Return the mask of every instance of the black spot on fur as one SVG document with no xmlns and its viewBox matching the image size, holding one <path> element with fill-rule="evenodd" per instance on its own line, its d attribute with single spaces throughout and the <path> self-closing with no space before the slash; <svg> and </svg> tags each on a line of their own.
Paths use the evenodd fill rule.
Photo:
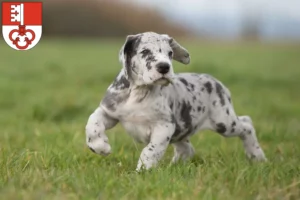
<svg viewBox="0 0 300 200">
<path fill-rule="evenodd" d="M 147 54 L 146 59 L 146 63 L 147 61 L 146 66 L 148 70 L 151 70 L 152 66 L 151 65 L 152 62 L 156 62 L 157 60 L 156 61 L 155 57 L 151 51 Z"/>
<path fill-rule="evenodd" d="M 160 54 L 162 51 L 160 47 L 159 50 Z"/>
<path fill-rule="evenodd" d="M 205 105 L 202 110 L 204 114 L 206 108 Z"/>
<path fill-rule="evenodd" d="M 136 50 L 138 47 L 141 41 L 141 37 L 139 36 L 135 37 L 129 38 L 124 46 L 124 50 L 123 51 L 125 58 L 125 68 L 127 72 L 129 78 L 131 78 L 132 77 L 131 62 L 132 57 L 136 55 L 137 54 Z"/>
<path fill-rule="evenodd" d="M 212 90 L 212 84 L 210 82 L 206 82 L 204 85 L 208 93 L 211 94 Z"/>
<path fill-rule="evenodd" d="M 190 115 L 190 113 L 192 109 L 192 107 L 189 102 L 182 102 L 181 105 L 182 105 L 180 109 L 180 118 L 184 123 L 184 127 L 180 127 L 178 123 L 175 123 L 176 127 L 175 126 L 175 131 L 172 137 L 170 142 L 172 143 L 175 141 L 179 141 L 181 140 L 194 131 L 192 124 L 192 119 Z"/>
<path fill-rule="evenodd" d="M 198 106 L 197 109 L 199 113 L 201 110 L 201 106 Z"/>
<path fill-rule="evenodd" d="M 229 114 L 229 109 L 227 107 L 226 112 L 228 116 Z"/>
<path fill-rule="evenodd" d="M 193 92 L 195 88 L 195 85 L 194 84 L 190 84 L 190 86 L 192 90 Z"/>
<path fill-rule="evenodd" d="M 180 134 L 182 130 L 181 129 L 181 128 L 178 123 L 175 122 L 176 127 L 175 125 L 175 131 L 173 135 L 172 139 Z"/>
<path fill-rule="evenodd" d="M 213 101 L 212 105 L 213 103 L 213 106 L 216 106 L 216 101 Z"/>
<path fill-rule="evenodd" d="M 203 88 L 201 88 L 202 93 L 205 89 L 204 86 Z"/>
<path fill-rule="evenodd" d="M 184 138 L 191 134 L 194 130 L 193 126 L 191 125 L 183 136 L 180 137 L 179 140 L 180 141 Z"/>
<path fill-rule="evenodd" d="M 193 96 L 193 100 L 195 103 L 196 99 L 196 96 Z"/>
<path fill-rule="evenodd" d="M 180 141 L 185 138 L 192 133 L 194 129 L 191 127 L 193 126 L 189 127 L 187 131 L 182 135 L 178 138 L 178 141 Z"/>
<path fill-rule="evenodd" d="M 172 110 L 173 108 L 173 104 L 174 106 L 173 102 L 169 102 L 171 103 L 169 105 Z"/>
<path fill-rule="evenodd" d="M 153 149 L 151 148 L 147 149 L 150 151 L 153 151 Z"/>
<path fill-rule="evenodd" d="M 232 127 L 236 126 L 236 122 L 234 120 L 231 125 Z"/>
<path fill-rule="evenodd" d="M 225 105 L 224 92 L 224 90 L 221 84 L 217 82 L 215 84 L 216 88 L 216 92 L 218 96 L 220 99 L 220 103 L 223 107 Z"/>
<path fill-rule="evenodd" d="M 91 142 L 91 138 L 89 136 L 88 141 L 89 142 Z"/>
<path fill-rule="evenodd" d="M 180 77 L 179 80 L 186 86 L 188 86 L 188 83 L 184 78 Z"/>
<path fill-rule="evenodd" d="M 216 126 L 216 131 L 221 134 L 223 134 L 227 131 L 226 128 L 225 124 L 223 123 L 217 123 Z"/>
<path fill-rule="evenodd" d="M 252 132 L 250 129 L 248 132 L 249 135 L 253 133 Z"/>
<path fill-rule="evenodd" d="M 108 91 L 107 90 L 106 94 L 101 103 L 103 103 L 106 107 L 108 109 L 112 111 L 114 111 L 116 110 L 116 106 L 122 102 L 124 102 L 128 99 L 130 92 L 122 94 L 118 93 L 115 93 Z"/>
<path fill-rule="evenodd" d="M 155 58 L 155 56 L 151 54 L 150 56 L 150 53 L 146 59 L 147 63 L 149 62 L 153 62 L 157 61 Z"/>
<path fill-rule="evenodd" d="M 192 107 L 188 101 L 187 103 L 183 101 L 182 104 L 181 111 L 180 113 L 181 119 L 185 124 L 185 128 L 190 128 L 192 124 L 192 120 L 190 114 L 191 109 L 192 111 Z"/>
<path fill-rule="evenodd" d="M 194 91 L 195 89 L 195 85 L 190 83 L 185 79 L 181 77 L 178 79 L 185 85 L 187 90 L 190 92 Z"/>
<path fill-rule="evenodd" d="M 152 69 L 151 62 L 147 62 L 146 65 L 146 66 L 148 70 L 148 71 Z"/>
<path fill-rule="evenodd" d="M 181 103 L 179 102 L 177 104 L 179 108 L 181 105 Z"/>
<path fill-rule="evenodd" d="M 112 87 L 113 87 L 117 89 L 123 90 L 122 89 L 128 88 L 130 87 L 130 83 L 123 74 L 118 81 L 118 77 L 117 76 L 112 85 Z"/>
<path fill-rule="evenodd" d="M 228 99 L 229 103 L 231 103 L 231 98 L 229 96 Z"/>
<path fill-rule="evenodd" d="M 235 129 L 233 127 L 231 130 L 231 133 L 234 133 L 235 131 Z"/>
<path fill-rule="evenodd" d="M 175 136 L 176 137 L 181 133 L 181 129 L 178 129 L 176 128 L 171 141 L 172 143 Z"/>
<path fill-rule="evenodd" d="M 166 140 L 169 141 L 170 139 L 170 137 L 167 137 Z"/>
</svg>

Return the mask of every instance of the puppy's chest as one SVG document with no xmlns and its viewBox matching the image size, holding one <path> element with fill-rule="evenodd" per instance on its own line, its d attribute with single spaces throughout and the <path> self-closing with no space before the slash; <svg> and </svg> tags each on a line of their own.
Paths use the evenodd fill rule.
<svg viewBox="0 0 300 200">
<path fill-rule="evenodd" d="M 163 120 L 168 118 L 167 105 L 165 99 L 157 99 L 153 100 L 145 98 L 143 101 L 139 102 L 134 99 L 128 99 L 128 101 L 122 104 L 118 105 L 115 112 L 110 113 L 113 117 L 119 120 L 119 121 L 125 129 L 127 133 L 131 135 L 136 141 L 145 143 L 149 142 L 150 137 L 153 125 Z"/>
<path fill-rule="evenodd" d="M 119 120 L 121 122 L 130 122 L 136 124 L 140 124 L 149 123 L 158 117 L 160 112 L 159 111 L 159 110 L 154 108 L 156 107 L 152 105 L 141 104 L 138 103 L 134 104 L 126 104 L 119 106 L 119 107 L 116 111 L 116 116 Z"/>
</svg>

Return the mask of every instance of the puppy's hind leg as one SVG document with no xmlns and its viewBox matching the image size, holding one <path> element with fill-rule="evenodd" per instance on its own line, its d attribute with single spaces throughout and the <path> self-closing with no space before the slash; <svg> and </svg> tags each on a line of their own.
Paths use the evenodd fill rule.
<svg viewBox="0 0 300 200">
<path fill-rule="evenodd" d="M 267 160 L 263 151 L 259 143 L 257 138 L 255 129 L 249 116 L 242 116 L 238 117 L 235 113 L 233 106 L 230 99 L 229 93 L 224 90 L 222 85 L 217 83 L 216 86 L 216 93 L 212 94 L 211 97 L 212 102 L 214 102 L 210 107 L 210 114 L 209 118 L 210 118 L 211 129 L 217 132 L 225 137 L 238 137 L 242 140 L 245 151 L 248 158 L 252 160 L 261 161 L 265 161 Z"/>
<path fill-rule="evenodd" d="M 177 163 L 179 160 L 186 161 L 192 157 L 194 156 L 194 152 L 195 152 L 193 147 L 188 138 L 187 138 L 173 144 L 174 148 L 174 155 L 172 159 L 172 163 Z"/>
</svg>

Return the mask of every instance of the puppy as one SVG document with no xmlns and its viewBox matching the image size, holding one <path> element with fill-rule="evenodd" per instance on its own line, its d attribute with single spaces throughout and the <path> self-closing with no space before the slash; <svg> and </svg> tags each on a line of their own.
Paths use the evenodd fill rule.
<svg viewBox="0 0 300 200">
<path fill-rule="evenodd" d="M 89 148 L 97 154 L 106 155 L 111 154 L 111 147 L 104 131 L 112 128 L 119 122 L 135 140 L 146 144 L 140 155 L 136 170 L 147 169 L 157 165 L 158 161 L 162 158 L 169 144 L 174 146 L 173 164 L 179 160 L 186 160 L 194 155 L 194 149 L 190 142 L 190 138 L 194 133 L 204 130 L 212 130 L 225 137 L 239 137 L 243 143 L 246 154 L 250 160 L 266 161 L 264 153 L 260 146 L 250 116 L 237 116 L 234 110 L 229 90 L 219 81 L 207 74 L 186 73 L 174 74 L 172 60 L 185 64 L 190 64 L 190 56 L 187 50 L 172 38 L 167 35 L 159 34 L 152 32 L 147 32 L 139 34 L 127 36 L 126 40 L 120 51 L 119 56 L 122 68 L 118 75 L 108 88 L 106 93 L 99 106 L 89 117 L 86 127 L 86 141 Z"/>
</svg>

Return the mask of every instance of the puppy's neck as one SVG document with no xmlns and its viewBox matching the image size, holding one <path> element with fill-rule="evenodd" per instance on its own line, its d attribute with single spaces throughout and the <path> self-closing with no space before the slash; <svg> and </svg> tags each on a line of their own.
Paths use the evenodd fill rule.
<svg viewBox="0 0 300 200">
<path fill-rule="evenodd" d="M 127 76 L 124 70 L 123 68 L 115 79 L 111 86 L 114 90 L 123 91 L 132 90 L 147 91 L 151 91 L 161 87 L 160 85 L 142 85 Z"/>
<path fill-rule="evenodd" d="M 134 99 L 139 102 L 143 99 L 150 95 L 157 90 L 161 90 L 159 89 L 163 86 L 157 85 L 139 85 L 134 82 L 134 81 L 127 77 L 124 70 L 122 69 L 111 85 L 109 89 L 112 92 L 117 93 L 122 96 L 127 96 L 128 98 L 130 97 Z"/>
<path fill-rule="evenodd" d="M 117 76 L 114 81 L 111 85 L 110 88 L 118 91 L 127 90 L 131 87 L 132 83 L 126 76 L 124 70 L 121 70 L 119 74 Z"/>
</svg>

